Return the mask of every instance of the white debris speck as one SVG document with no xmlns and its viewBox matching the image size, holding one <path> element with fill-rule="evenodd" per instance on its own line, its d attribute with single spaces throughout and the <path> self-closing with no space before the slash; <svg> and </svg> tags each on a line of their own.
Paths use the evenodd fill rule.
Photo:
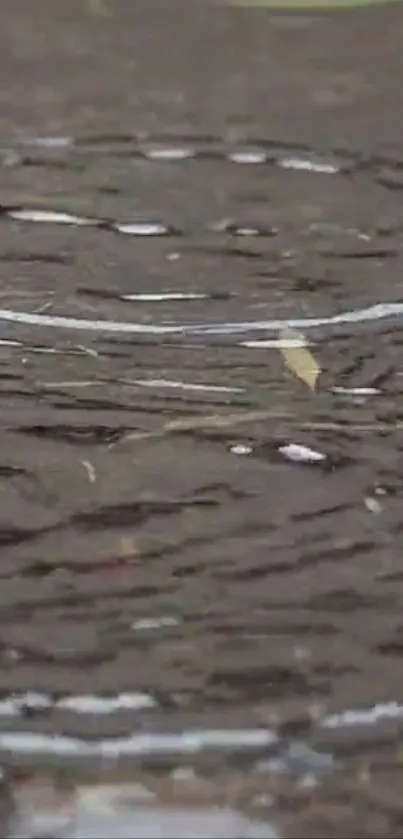
<svg viewBox="0 0 403 839">
<path fill-rule="evenodd" d="M 238 150 L 240 151 L 235 151 L 228 154 L 228 160 L 235 163 L 244 164 L 259 164 L 263 163 L 267 161 L 267 155 L 265 151 L 261 150 Z"/>
<path fill-rule="evenodd" d="M 382 508 L 381 505 L 377 499 L 373 497 L 369 496 L 364 499 L 364 503 L 367 509 L 372 513 L 376 515 L 380 514 L 382 512 Z"/>
<path fill-rule="evenodd" d="M 298 463 L 324 463 L 327 459 L 327 455 L 300 444 L 290 443 L 279 447 L 278 451 L 289 460 Z"/>
<path fill-rule="evenodd" d="M 252 447 L 253 446 L 241 444 L 233 445 L 230 449 L 231 453 L 238 455 L 247 455 L 251 454 L 253 450 Z"/>
</svg>

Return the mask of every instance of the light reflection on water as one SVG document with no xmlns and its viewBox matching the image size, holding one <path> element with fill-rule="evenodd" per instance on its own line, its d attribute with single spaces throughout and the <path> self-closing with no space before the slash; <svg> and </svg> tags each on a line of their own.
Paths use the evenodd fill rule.
<svg viewBox="0 0 403 839">
<path fill-rule="evenodd" d="M 187 787 L 196 798 L 186 804 L 171 800 L 168 806 L 160 801 L 155 791 L 145 783 L 81 784 L 58 788 L 56 778 L 48 777 L 45 781 L 37 774 L 15 785 L 13 792 L 14 807 L 10 816 L 7 839 L 32 839 L 36 836 L 56 836 L 62 839 L 105 839 L 112 835 L 120 839 L 147 837 L 151 839 L 173 839 L 177 837 L 201 839 L 242 837 L 246 839 L 281 839 L 282 833 L 276 824 L 276 819 L 265 819 L 248 816 L 227 805 L 219 806 L 206 802 L 202 808 L 197 802 L 200 792 L 198 779 L 192 768 L 179 765 L 171 775 L 172 780 Z M 264 731 L 216 731 L 183 732 L 178 734 L 135 735 L 131 738 L 109 741 L 110 746 L 107 750 L 94 746 L 81 753 L 78 740 L 25 733 L 10 733 L 0 738 L 0 745 L 6 746 L 7 738 L 14 755 L 25 742 L 25 748 L 42 743 L 45 752 L 50 756 L 52 742 L 53 753 L 68 755 L 64 747 L 69 743 L 72 755 L 82 756 L 96 753 L 104 758 L 129 753 L 136 743 L 150 749 L 177 751 L 183 757 L 200 749 L 216 746 L 220 749 L 242 747 L 274 746 L 279 741 L 274 732 Z M 317 784 L 333 767 L 332 756 L 315 752 L 303 743 L 294 742 L 281 755 L 257 761 L 255 771 L 260 774 L 297 773 L 303 786 Z M 399 703 L 385 703 L 369 709 L 351 710 L 324 717 L 319 725 L 325 729 L 355 725 L 374 725 L 381 720 L 401 717 L 403 710 Z M 255 801 L 271 805 L 270 796 L 259 795 Z M 78 702 L 76 710 L 82 711 L 82 703 Z M 70 705 L 74 709 L 74 696 Z"/>
<path fill-rule="evenodd" d="M 123 322 L 112 320 L 90 319 L 44 314 L 31 313 L 0 308 L 0 320 L 28 325 L 87 331 L 150 335 L 236 335 L 240 333 L 270 331 L 279 331 L 287 327 L 293 329 L 308 329 L 317 327 L 359 323 L 384 319 L 403 315 L 403 303 L 378 303 L 371 306 L 324 317 L 309 317 L 282 319 L 271 319 L 260 321 L 249 321 L 193 324 L 187 323 L 170 325 Z"/>
<path fill-rule="evenodd" d="M 4 727 L 0 734 L 0 751 L 23 764 L 67 764 L 77 767 L 90 758 L 99 763 L 125 761 L 131 764 L 164 761 L 175 764 L 217 754 L 223 759 L 245 756 L 252 764 L 252 771 L 268 777 L 287 773 L 298 780 L 317 783 L 335 770 L 335 758 L 331 753 L 319 752 L 302 741 L 283 742 L 273 727 L 236 729 L 208 728 L 154 731 L 148 721 L 145 731 L 134 724 L 124 736 L 103 737 L 71 736 L 55 725 L 56 733 L 35 729 L 28 716 L 49 712 L 88 718 L 88 728 L 100 716 L 139 711 L 155 712 L 160 709 L 158 700 L 146 692 L 124 693 L 113 696 L 74 695 L 56 698 L 42 692 L 5 695 L 0 701 L 0 716 Z M 238 813 L 230 800 L 215 807 L 187 807 L 177 802 L 167 809 L 145 786 L 142 791 L 131 784 L 129 791 L 121 786 L 77 786 L 68 800 L 61 801 L 59 806 L 44 806 L 40 799 L 29 802 L 21 789 L 15 788 L 17 815 L 10 837 L 49 835 L 82 839 L 114 835 L 124 837 L 217 836 L 268 837 L 274 839 L 282 835 L 274 820 L 254 820 Z M 302 317 L 243 321 L 244 310 L 241 303 L 239 321 L 209 322 L 209 311 L 201 323 L 191 323 L 191 314 L 184 323 L 163 320 L 158 317 L 147 323 L 56 315 L 41 311 L 27 312 L 16 309 L 0 309 L 0 320 L 28 326 L 154 336 L 229 336 L 229 342 L 253 349 L 305 346 L 310 342 L 303 336 L 286 342 L 275 334 L 285 326 L 306 330 L 326 326 L 351 325 L 403 315 L 403 303 L 379 303 L 352 309 L 344 302 L 341 311 L 328 306 L 328 315 L 318 317 L 316 304 Z M 25 230 L 26 224 L 61 225 L 82 228 L 85 236 L 92 232 L 83 228 L 98 228 L 130 237 L 155 237 L 184 234 L 168 223 L 149 220 L 105 221 L 55 209 L 30 209 L 29 205 L 4 212 L 4 217 Z M 273 160 L 272 150 L 246 147 L 220 155 L 225 162 L 242 166 L 273 163 L 279 169 L 313 173 L 313 179 L 341 174 L 343 163 L 336 159 L 284 151 Z M 363 726 L 374 727 L 383 720 L 400 719 L 403 714 L 402 706 L 394 701 L 368 709 L 349 709 L 324 716 L 313 725 L 314 732 Z M 214 294 L 203 290 L 150 292 L 145 290 L 123 294 L 118 299 L 127 304 L 157 304 L 172 301 L 194 305 L 191 301 L 214 300 Z M 130 380 L 139 388 L 161 388 L 178 391 L 244 393 L 244 388 L 187 381 L 175 378 L 155 377 Z M 275 228 L 229 222 L 205 226 L 213 234 L 241 237 L 271 237 L 280 232 Z M 171 146 L 138 148 L 136 153 L 150 160 L 171 163 L 193 159 L 199 155 L 192 148 Z M 35 147 L 74 149 L 74 138 L 45 138 L 28 141 Z M 145 618 L 135 622 L 131 627 L 138 633 L 177 623 L 168 616 L 159 623 Z M 378 388 L 345 388 L 340 386 L 332 391 L 346 394 L 377 395 Z M 352 226 L 342 232 L 368 242 L 371 237 Z M 237 454 L 250 453 L 244 445 L 230 449 Z M 258 333 L 255 340 L 241 340 L 245 333 Z M 300 457 L 301 445 L 285 451 Z M 304 451 L 323 459 L 323 455 L 305 447 Z M 2 338 L 3 345 L 24 346 Z M 56 348 L 44 348 L 43 352 L 56 353 Z M 59 389 L 71 384 L 60 382 Z M 342 229 L 335 225 L 335 234 Z"/>
<path fill-rule="evenodd" d="M 113 835 L 117 839 L 174 839 L 210 839 L 214 836 L 218 839 L 241 837 L 245 839 L 280 839 L 280 833 L 268 823 L 249 818 L 230 808 L 164 807 L 156 803 L 153 807 L 136 804 L 135 795 L 124 799 L 125 788 L 101 787 L 79 788 L 68 804 L 63 803 L 53 809 L 21 808 L 8 835 L 8 839 L 30 839 L 35 836 L 55 835 L 61 839 L 107 839 Z"/>
</svg>

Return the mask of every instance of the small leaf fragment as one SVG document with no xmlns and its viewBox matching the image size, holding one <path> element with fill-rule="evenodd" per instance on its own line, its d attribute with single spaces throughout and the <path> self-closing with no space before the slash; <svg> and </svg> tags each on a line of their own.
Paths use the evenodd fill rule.
<svg viewBox="0 0 403 839">
<path fill-rule="evenodd" d="M 310 350 L 304 345 L 305 341 L 304 336 L 296 331 L 287 327 L 280 331 L 280 337 L 284 343 L 281 348 L 281 353 L 288 368 L 312 390 L 315 390 L 317 379 L 321 371 L 317 362 Z"/>
</svg>

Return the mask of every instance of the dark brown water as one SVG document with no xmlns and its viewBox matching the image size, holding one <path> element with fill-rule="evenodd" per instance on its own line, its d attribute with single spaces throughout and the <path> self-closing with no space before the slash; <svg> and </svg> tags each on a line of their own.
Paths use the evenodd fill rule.
<svg viewBox="0 0 403 839">
<path fill-rule="evenodd" d="M 4 3 L 1 28 L 0 433 L 0 747 L 2 766 L 1 836 L 166 837 L 400 837 L 402 833 L 402 586 L 403 161 L 402 85 L 403 8 L 331 14 L 283 15 L 210 7 L 204 3 L 134 3 L 106 0 L 103 6 L 70 0 Z M 322 367 L 316 394 L 290 374 L 278 346 L 279 331 L 286 322 L 299 327 Z M 294 462 L 303 445 L 322 458 L 311 464 Z"/>
</svg>

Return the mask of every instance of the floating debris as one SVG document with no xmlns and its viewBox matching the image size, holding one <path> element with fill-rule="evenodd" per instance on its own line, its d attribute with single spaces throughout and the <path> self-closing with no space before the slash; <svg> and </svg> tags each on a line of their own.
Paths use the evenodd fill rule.
<svg viewBox="0 0 403 839">
<path fill-rule="evenodd" d="M 89 482 L 91 483 L 95 483 L 96 481 L 96 473 L 95 469 L 93 465 L 90 461 L 86 460 L 82 460 L 81 462 L 87 473 Z"/>
<path fill-rule="evenodd" d="M 370 496 L 364 498 L 364 503 L 368 510 L 375 515 L 379 515 L 382 511 L 382 507 L 378 499 Z"/>
<path fill-rule="evenodd" d="M 317 380 L 320 373 L 320 368 L 316 360 L 310 351 L 303 345 L 305 341 L 304 336 L 286 327 L 280 334 L 280 338 L 285 342 L 294 341 L 294 346 L 283 346 L 281 350 L 285 363 L 290 370 L 312 390 L 315 390 Z M 303 346 L 296 346 L 299 341 Z"/>
<path fill-rule="evenodd" d="M 294 462 L 304 464 L 312 464 L 325 463 L 328 459 L 327 455 L 300 444 L 289 443 L 289 444 L 279 446 L 278 451 L 281 454 L 289 460 Z"/>
<path fill-rule="evenodd" d="M 252 454 L 253 450 L 252 446 L 243 444 L 239 444 L 231 446 L 230 451 L 232 453 L 238 455 L 247 455 Z"/>
</svg>

